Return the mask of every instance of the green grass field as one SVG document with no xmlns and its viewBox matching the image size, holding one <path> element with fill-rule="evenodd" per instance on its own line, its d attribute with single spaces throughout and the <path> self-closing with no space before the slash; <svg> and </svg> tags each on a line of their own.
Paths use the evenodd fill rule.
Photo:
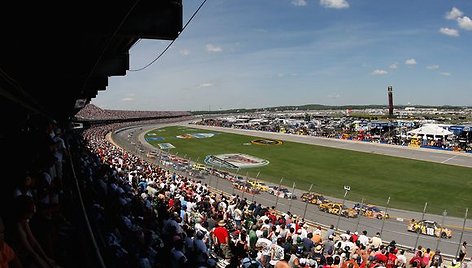
<svg viewBox="0 0 472 268">
<path fill-rule="evenodd" d="M 259 179 L 279 184 L 281 178 L 284 178 L 283 184 L 290 189 L 295 181 L 296 188 L 308 190 L 309 186 L 313 183 L 313 191 L 329 196 L 341 198 L 344 194 L 343 186 L 348 185 L 352 188 L 346 199 L 360 202 L 363 197 L 369 203 L 385 206 L 389 195 L 391 198 L 390 207 L 418 211 L 422 211 L 425 203 L 428 202 L 427 213 L 441 214 L 446 209 L 449 215 L 463 217 L 466 207 L 472 206 L 472 169 L 468 168 L 372 154 L 290 142 L 285 142 L 281 145 L 245 145 L 258 138 L 249 136 L 193 129 L 185 127 L 169 127 L 148 132 L 145 137 L 163 137 L 163 141 L 147 141 L 157 147 L 157 143 L 171 143 L 176 147 L 170 152 L 202 163 L 206 155 L 229 153 L 242 153 L 269 160 L 270 164 L 265 167 L 241 169 L 239 175 L 255 177 L 260 172 Z M 216 133 L 214 137 L 201 139 L 180 139 L 175 136 L 186 133 Z M 234 174 L 237 170 L 228 170 Z"/>
</svg>

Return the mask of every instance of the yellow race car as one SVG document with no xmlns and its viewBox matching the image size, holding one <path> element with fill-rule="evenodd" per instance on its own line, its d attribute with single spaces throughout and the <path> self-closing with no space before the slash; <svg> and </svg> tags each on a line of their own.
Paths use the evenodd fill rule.
<svg viewBox="0 0 472 268">
<path fill-rule="evenodd" d="M 340 203 L 336 203 L 330 202 L 328 203 L 323 203 L 319 205 L 320 210 L 331 214 L 340 215 L 345 217 L 352 218 L 358 217 L 358 213 L 355 209 L 351 208 L 348 208 Z"/>
<path fill-rule="evenodd" d="M 358 204 L 355 204 L 353 208 L 357 210 L 358 212 L 359 213 L 366 217 L 370 218 L 383 219 L 389 219 L 390 215 L 383 210 L 376 206 L 371 204 L 363 204 L 361 208 L 361 205 L 357 203 Z"/>
<path fill-rule="evenodd" d="M 259 181 L 248 181 L 249 184 L 254 188 L 260 191 L 267 192 L 268 192 L 270 188 L 263 182 Z"/>
<path fill-rule="evenodd" d="M 301 199 L 305 202 L 310 202 L 308 203 L 319 205 L 323 203 L 326 203 L 330 202 L 329 200 L 322 195 L 321 194 L 305 192 L 305 193 L 302 194 Z"/>
<path fill-rule="evenodd" d="M 444 238 L 451 238 L 452 236 L 452 231 L 449 229 L 441 226 L 437 222 L 429 220 L 425 220 L 415 221 L 413 218 L 409 223 L 407 227 L 408 231 L 422 234 L 432 236 Z"/>
</svg>

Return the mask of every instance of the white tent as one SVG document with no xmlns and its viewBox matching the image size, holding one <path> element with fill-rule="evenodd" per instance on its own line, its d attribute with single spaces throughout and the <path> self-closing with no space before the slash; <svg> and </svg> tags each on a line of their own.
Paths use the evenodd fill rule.
<svg viewBox="0 0 472 268">
<path fill-rule="evenodd" d="M 408 131 L 407 134 L 411 136 L 416 136 L 424 138 L 426 137 L 437 138 L 442 138 L 446 139 L 448 136 L 453 135 L 453 132 L 447 130 L 437 125 L 431 124 L 426 124 L 428 125 L 424 125 L 419 128 Z"/>
</svg>

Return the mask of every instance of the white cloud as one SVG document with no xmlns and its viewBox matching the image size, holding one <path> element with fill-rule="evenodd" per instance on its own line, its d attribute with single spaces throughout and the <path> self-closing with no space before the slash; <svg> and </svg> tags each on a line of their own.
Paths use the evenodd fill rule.
<svg viewBox="0 0 472 268">
<path fill-rule="evenodd" d="M 430 65 L 426 67 L 427 69 L 434 70 L 439 69 L 439 65 L 435 65 L 437 64 L 433 65 Z"/>
<path fill-rule="evenodd" d="M 212 44 L 207 44 L 206 46 L 206 50 L 209 52 L 221 52 L 224 50 L 220 47 L 216 46 Z"/>
<path fill-rule="evenodd" d="M 327 8 L 333 8 L 338 9 L 349 8 L 349 3 L 345 0 L 320 0 L 320 4 L 323 6 Z"/>
<path fill-rule="evenodd" d="M 377 69 L 373 71 L 372 70 L 371 75 L 386 75 L 388 72 L 384 70 L 378 69 Z"/>
<path fill-rule="evenodd" d="M 398 63 L 394 63 L 390 65 L 389 68 L 392 69 L 397 69 L 398 67 Z"/>
<path fill-rule="evenodd" d="M 126 97 L 120 100 L 124 102 L 134 101 L 135 99 L 132 97 Z"/>
<path fill-rule="evenodd" d="M 460 28 L 467 30 L 472 30 L 472 21 L 469 17 L 465 16 L 464 17 L 458 18 L 457 19 L 458 24 Z"/>
<path fill-rule="evenodd" d="M 187 49 L 181 49 L 180 52 L 180 54 L 186 56 L 190 54 L 190 51 Z"/>
<path fill-rule="evenodd" d="M 445 19 L 454 20 L 462 16 L 463 14 L 464 13 L 455 7 L 454 7 L 450 10 L 452 11 L 447 12 L 445 16 L 447 18 Z"/>
<path fill-rule="evenodd" d="M 440 74 L 444 76 L 451 76 L 451 73 L 447 72 L 441 72 Z"/>
<path fill-rule="evenodd" d="M 307 5 L 307 1 L 305 0 L 292 0 L 291 3 L 292 5 L 297 6 L 305 6 Z"/>
<path fill-rule="evenodd" d="M 457 29 L 447 28 L 448 27 L 443 27 L 441 28 L 440 28 L 439 32 L 445 35 L 453 37 L 458 37 L 459 35 L 459 33 Z"/>
<path fill-rule="evenodd" d="M 407 59 L 405 62 L 406 65 L 416 65 L 417 63 L 415 59 L 413 58 L 409 58 L 411 59 Z"/>
<path fill-rule="evenodd" d="M 342 96 L 341 95 L 337 93 L 338 94 L 332 94 L 327 96 L 328 98 L 333 99 L 338 99 Z"/>
<path fill-rule="evenodd" d="M 214 85 L 211 83 L 203 83 L 199 85 L 198 84 L 197 88 L 202 88 L 211 87 Z"/>
</svg>

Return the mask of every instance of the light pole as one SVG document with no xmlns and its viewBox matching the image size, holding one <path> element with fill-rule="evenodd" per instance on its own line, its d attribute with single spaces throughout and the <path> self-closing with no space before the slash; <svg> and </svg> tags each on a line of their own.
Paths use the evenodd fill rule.
<svg viewBox="0 0 472 268">
<path fill-rule="evenodd" d="M 238 179 L 238 176 L 240 175 L 238 175 L 240 167 L 238 167 L 236 173 L 234 182 L 235 181 L 239 180 Z M 233 188 L 235 188 L 233 184 L 232 191 L 233 196 L 235 192 L 235 189 Z"/>
<path fill-rule="evenodd" d="M 304 222 L 305 220 L 307 208 L 309 201 L 310 200 L 306 200 L 306 201 L 303 217 Z M 308 192 L 309 192 L 310 195 L 311 193 L 311 189 L 312 191 L 313 184 L 311 184 Z"/>
<path fill-rule="evenodd" d="M 340 217 L 342 213 L 342 209 L 344 208 L 345 200 L 347 195 L 350 190 L 350 186 L 346 185 L 344 187 L 345 193 L 343 199 L 341 208 L 339 212 L 337 221 L 335 230 L 338 230 L 339 220 L 340 222 Z"/>
<path fill-rule="evenodd" d="M 278 188 L 276 192 L 275 191 L 276 199 L 275 204 L 275 208 L 277 208 L 278 201 L 279 195 L 279 193 L 278 193 L 280 190 L 282 184 L 283 178 L 284 177 L 282 177 L 278 186 Z"/>
<path fill-rule="evenodd" d="M 362 214 L 362 210 L 364 205 L 364 196 L 361 201 L 361 202 L 358 213 L 358 217 L 356 226 L 355 231 L 359 230 L 358 229 L 358 227 L 360 223 L 360 219 Z"/>
<path fill-rule="evenodd" d="M 383 231 L 384 226 L 386 218 L 388 211 L 388 209 L 390 201 L 390 197 L 389 195 L 387 202 L 386 208 L 383 216 L 382 217 L 382 226 L 380 232 L 381 237 L 382 237 Z"/>
<path fill-rule="evenodd" d="M 414 248 L 415 251 L 417 248 L 418 242 L 421 231 L 419 228 L 418 230 L 414 230 L 417 232 L 417 236 Z M 427 208 L 427 204 L 428 204 L 426 201 L 425 203 L 422 215 L 421 221 L 425 220 L 424 219 L 425 213 Z"/>
<path fill-rule="evenodd" d="M 292 206 L 292 202 L 293 198 L 290 199 L 289 207 L 288 211 L 291 211 Z M 293 194 L 294 192 L 295 186 L 295 182 L 293 182 L 292 191 Z"/>
<path fill-rule="evenodd" d="M 441 227 L 445 226 L 444 225 L 445 217 L 447 216 L 447 212 L 445 209 L 442 214 L 443 217 L 442 218 Z M 442 231 L 441 234 L 437 237 L 436 250 L 436 252 L 439 248 L 439 243 L 442 236 Z"/>
<path fill-rule="evenodd" d="M 258 172 L 255 179 L 255 183 L 257 184 L 259 175 L 260 173 L 260 171 L 258 171 Z M 252 199 L 251 201 L 253 202 L 255 197 L 255 192 L 253 192 Z"/>
</svg>

